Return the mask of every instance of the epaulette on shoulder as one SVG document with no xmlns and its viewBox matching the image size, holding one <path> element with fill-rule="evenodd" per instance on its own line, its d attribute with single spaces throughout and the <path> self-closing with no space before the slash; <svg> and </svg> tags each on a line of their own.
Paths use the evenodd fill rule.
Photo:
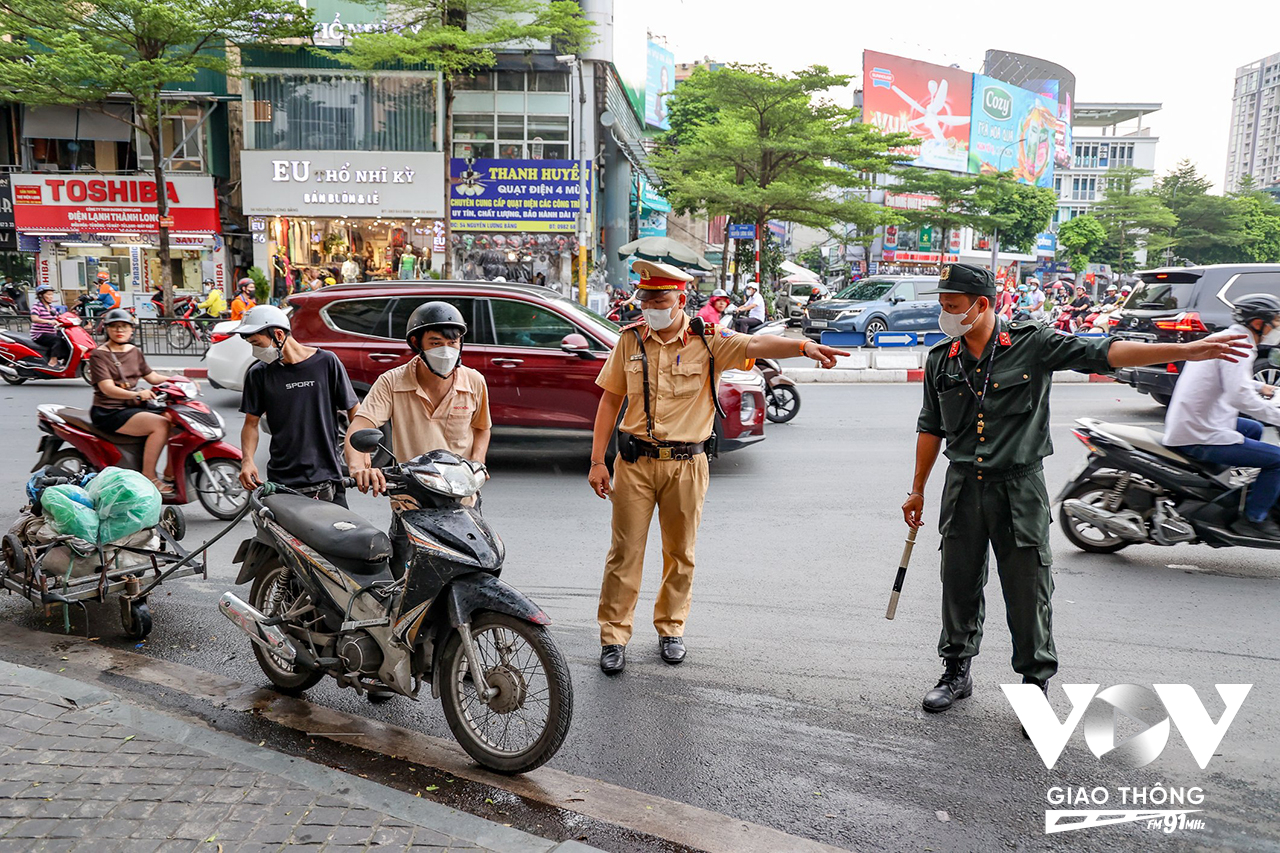
<svg viewBox="0 0 1280 853">
<path fill-rule="evenodd" d="M 716 324 L 704 323 L 702 327 L 702 335 L 705 337 L 714 337 L 720 327 Z"/>
<path fill-rule="evenodd" d="M 640 327 L 644 327 L 646 324 L 644 320 L 640 320 L 627 325 L 622 327 L 621 331 L 624 331 Z"/>
</svg>

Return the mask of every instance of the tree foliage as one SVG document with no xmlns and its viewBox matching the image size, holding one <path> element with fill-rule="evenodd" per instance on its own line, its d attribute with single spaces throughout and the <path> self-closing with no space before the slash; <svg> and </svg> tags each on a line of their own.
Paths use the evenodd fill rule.
<svg viewBox="0 0 1280 853">
<path fill-rule="evenodd" d="M 1106 242 L 1107 234 L 1101 223 L 1092 215 L 1082 214 L 1060 224 L 1057 233 L 1057 259 L 1062 260 L 1077 272 L 1083 272 Z"/>
<path fill-rule="evenodd" d="M 339 58 L 356 68 L 373 69 L 399 63 L 428 64 L 442 74 L 445 116 L 442 148 L 445 152 L 445 211 L 449 211 L 449 167 L 453 144 L 453 102 L 458 79 L 496 66 L 499 51 L 550 43 L 559 54 L 576 54 L 592 41 L 592 26 L 575 0 L 403 0 L 394 5 L 395 30 L 357 34 Z M 445 279 L 452 275 L 452 253 L 446 253 L 442 272 Z M 444 216 L 446 245 L 449 245 L 450 223 L 448 215 Z M 383 0 L 365 0 L 369 5 L 382 9 L 387 8 Z"/>
<path fill-rule="evenodd" d="M 996 225 L 1001 245 L 1012 252 L 1033 253 L 1038 235 L 1047 230 L 1058 203 L 1057 194 L 1051 189 L 1033 186 L 1015 181 L 1006 175 L 982 176 L 984 183 L 980 188 L 979 194 L 987 210 L 987 215 Z"/>
<path fill-rule="evenodd" d="M 1096 260 L 1108 264 L 1117 272 L 1130 273 L 1135 270 L 1135 251 L 1145 247 L 1149 264 L 1156 263 L 1165 249 L 1172 243 L 1169 234 L 1177 224 L 1177 218 L 1153 191 L 1137 190 L 1137 181 L 1151 174 L 1148 170 L 1126 167 L 1112 169 L 1107 173 L 1104 199 L 1094 207 L 1093 214 L 1105 230 L 1107 239 Z"/>
<path fill-rule="evenodd" d="M 0 98 L 28 105 L 69 105 L 104 111 L 106 98 L 123 94 L 134 101 L 134 114 L 123 119 L 146 137 L 155 156 L 158 213 L 162 218 L 167 212 L 162 135 L 163 119 L 189 106 L 180 99 L 162 98 L 162 92 L 175 84 L 190 82 L 201 70 L 233 74 L 225 46 L 310 37 L 313 30 L 310 13 L 294 0 L 93 0 L 0 0 L 0 31 L 8 37 L 0 43 Z M 172 278 L 167 227 L 160 225 L 159 252 L 166 313 L 172 310 Z"/>
<path fill-rule="evenodd" d="M 915 227 L 929 225 L 941 230 L 944 235 L 951 230 L 967 227 L 983 233 L 997 233 L 1002 245 L 1013 251 L 1031 252 L 1038 234 L 1048 227 L 1058 200 L 1053 190 L 1030 186 L 1014 180 L 1011 173 L 975 175 L 912 168 L 901 171 L 901 183 L 892 190 L 933 196 L 937 203 L 917 210 L 902 211 L 903 217 Z"/>
<path fill-rule="evenodd" d="M 911 141 L 906 134 L 885 134 L 858 120 L 858 110 L 837 105 L 823 94 L 848 83 L 850 78 L 818 65 L 792 74 L 778 74 L 765 65 L 728 65 L 715 70 L 700 69 L 676 87 L 669 101 L 672 127 L 653 154 L 653 163 L 663 182 L 662 191 L 676 210 L 727 216 L 762 226 L 772 218 L 835 232 L 838 223 L 854 224 L 862 235 L 871 235 L 877 225 L 900 221 L 894 212 L 865 198 L 871 175 L 894 171 L 898 156 L 890 152 Z"/>
</svg>

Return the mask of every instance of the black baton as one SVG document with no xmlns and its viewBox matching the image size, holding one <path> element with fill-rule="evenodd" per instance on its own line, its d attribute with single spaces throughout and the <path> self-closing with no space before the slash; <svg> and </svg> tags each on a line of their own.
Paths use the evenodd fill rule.
<svg viewBox="0 0 1280 853">
<path fill-rule="evenodd" d="M 904 548 L 886 612 L 886 619 L 894 619 L 899 598 L 904 582 L 909 562 L 917 534 L 918 528 L 912 527 L 905 541 Z"/>
</svg>

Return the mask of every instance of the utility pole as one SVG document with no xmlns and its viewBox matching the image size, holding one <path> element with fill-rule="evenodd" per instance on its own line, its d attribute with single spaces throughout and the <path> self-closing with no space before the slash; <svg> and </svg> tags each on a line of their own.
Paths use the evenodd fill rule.
<svg viewBox="0 0 1280 853">
<path fill-rule="evenodd" d="M 557 55 L 556 61 L 569 67 L 570 74 L 570 84 L 572 89 L 576 70 L 579 108 L 577 126 L 579 171 L 579 206 L 577 218 L 578 266 L 577 286 L 579 303 L 585 306 L 587 302 L 587 272 L 589 224 L 588 212 L 589 174 L 587 155 L 585 116 L 585 108 L 587 101 L 581 57 L 576 55 Z"/>
</svg>

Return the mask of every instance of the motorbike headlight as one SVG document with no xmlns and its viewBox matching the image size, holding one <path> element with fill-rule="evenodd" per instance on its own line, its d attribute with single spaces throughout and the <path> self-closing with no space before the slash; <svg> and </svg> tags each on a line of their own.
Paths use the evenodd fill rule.
<svg viewBox="0 0 1280 853">
<path fill-rule="evenodd" d="M 424 487 L 440 493 L 457 497 L 468 497 L 477 493 L 485 479 L 467 464 L 444 464 L 436 462 L 435 471 L 415 470 L 412 476 Z"/>
<path fill-rule="evenodd" d="M 225 420 L 216 412 L 209 412 L 215 422 L 210 423 L 196 417 L 179 415 L 180 420 L 194 432 L 203 438 L 211 441 L 223 439 L 225 432 Z"/>
</svg>

